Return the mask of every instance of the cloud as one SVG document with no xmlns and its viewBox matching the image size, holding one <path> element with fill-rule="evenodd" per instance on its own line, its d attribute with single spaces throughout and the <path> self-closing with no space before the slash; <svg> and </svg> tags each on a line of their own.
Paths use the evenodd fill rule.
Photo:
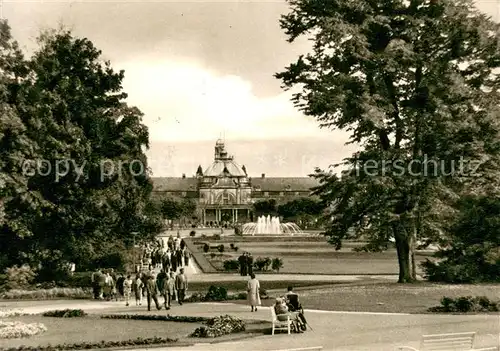
<svg viewBox="0 0 500 351">
<path fill-rule="evenodd" d="M 129 94 L 128 102 L 139 107 L 145 114 L 144 123 L 150 127 L 150 140 L 155 141 L 176 141 L 215 140 L 222 132 L 228 139 L 258 139 L 291 138 L 297 136 L 316 136 L 325 133 L 318 129 L 316 122 L 299 112 L 290 100 L 292 93 L 284 92 L 270 97 L 259 97 L 254 93 L 252 83 L 236 75 L 221 75 L 194 62 L 169 60 L 147 63 L 141 60 L 113 66 L 125 70 L 124 90 Z"/>
</svg>

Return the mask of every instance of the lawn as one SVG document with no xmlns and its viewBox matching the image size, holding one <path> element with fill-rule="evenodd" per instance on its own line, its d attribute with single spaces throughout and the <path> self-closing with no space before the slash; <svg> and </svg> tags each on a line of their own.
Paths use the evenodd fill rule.
<svg viewBox="0 0 500 351">
<path fill-rule="evenodd" d="M 26 323 L 33 323 L 37 322 L 42 323 L 47 327 L 47 331 L 39 335 L 21 339 L 0 339 L 0 349 L 12 347 L 27 346 L 45 346 L 49 344 L 54 345 L 69 343 L 96 343 L 103 340 L 110 341 L 124 341 L 129 339 L 159 337 L 186 340 L 186 337 L 196 329 L 202 323 L 191 323 L 152 321 L 120 320 L 102 319 L 97 316 L 89 316 L 81 318 L 60 318 L 37 316 L 20 316 L 18 317 L 4 318 L 3 321 L 20 321 Z"/>
<path fill-rule="evenodd" d="M 426 282 L 419 282 L 415 284 L 379 283 L 365 283 L 354 283 L 318 288 L 296 289 L 304 308 L 311 309 L 338 311 L 376 312 L 395 313 L 426 313 L 429 307 L 438 306 L 442 297 L 479 296 L 485 296 L 494 301 L 500 301 L 500 284 L 456 285 L 435 284 Z M 264 305 L 271 305 L 275 299 L 262 300 Z M 278 293 L 272 294 L 270 296 L 278 296 Z"/>
<path fill-rule="evenodd" d="M 277 241 L 273 238 L 259 237 L 244 238 L 242 242 L 240 237 L 224 238 L 216 242 L 211 242 L 212 245 L 219 244 L 225 245 L 225 251 L 222 257 L 206 254 L 206 257 L 214 267 L 222 271 L 223 261 L 227 259 L 237 259 L 240 254 L 245 251 L 252 253 L 255 260 L 259 257 L 282 258 L 283 266 L 279 273 L 316 274 L 348 274 L 359 275 L 394 274 L 398 274 L 397 254 L 394 249 L 378 253 L 356 252 L 352 249 L 361 246 L 362 243 L 349 242 L 340 250 L 336 251 L 333 246 L 327 243 L 324 238 L 307 241 L 297 240 L 292 242 L 290 237 L 284 237 L 281 241 Z M 430 257 L 430 253 L 418 252 L 416 256 L 417 264 Z M 230 250 L 230 243 L 238 247 L 238 251 Z"/>
<path fill-rule="evenodd" d="M 242 279 L 231 281 L 209 282 L 198 282 L 194 281 L 189 283 L 189 292 L 199 292 L 206 293 L 211 285 L 219 286 L 226 288 L 230 292 L 247 292 L 247 280 L 243 278 Z M 260 282 L 262 290 L 280 290 L 285 291 L 290 284 L 290 282 L 285 280 L 267 281 L 268 280 Z M 339 284 L 330 280 L 315 281 L 305 280 L 293 280 L 293 287 L 309 287 L 330 285 Z"/>
</svg>

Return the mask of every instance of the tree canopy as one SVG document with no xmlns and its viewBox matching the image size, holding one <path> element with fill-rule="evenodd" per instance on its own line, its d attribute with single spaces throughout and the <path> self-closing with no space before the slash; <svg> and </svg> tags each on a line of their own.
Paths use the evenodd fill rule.
<svg viewBox="0 0 500 351">
<path fill-rule="evenodd" d="M 414 247 L 417 237 L 437 238 L 447 230 L 438 219 L 454 213 L 449 205 L 465 192 L 497 191 L 499 143 L 498 69 L 500 65 L 498 24 L 475 8 L 470 0 L 411 0 L 407 1 L 335 0 L 289 0 L 290 12 L 283 16 L 280 23 L 291 42 L 302 36 L 310 38 L 313 44 L 311 52 L 299 56 L 298 60 L 276 75 L 286 89 L 297 88 L 293 101 L 306 115 L 315 117 L 321 128 L 340 129 L 350 132 L 350 142 L 360 144 L 361 150 L 343 162 L 347 169 L 339 177 L 332 169 L 315 171 L 321 184 L 316 190 L 327 210 L 328 227 L 325 233 L 339 249 L 342 240 L 350 235 L 369 237 L 371 249 L 383 249 L 391 238 L 395 239 L 398 256 L 400 282 L 415 281 Z"/>
<path fill-rule="evenodd" d="M 29 58 L 23 57 L 16 42 L 11 38 L 9 25 L 4 20 L 0 27 L 1 104 L 3 111 L 0 118 L 0 142 L 2 146 L 0 153 L 0 197 L 2 205 L 1 240 L 10 244 L 0 247 L 1 262 L 5 264 L 29 263 L 33 266 L 54 267 L 64 262 L 73 262 L 82 267 L 90 265 L 92 260 L 107 253 L 102 251 L 105 243 L 116 241 L 125 243 L 135 230 L 145 238 L 155 236 L 162 228 L 161 219 L 149 204 L 152 187 L 144 149 L 148 147 L 148 129 L 142 122 L 143 115 L 139 109 L 126 105 L 126 94 L 122 89 L 123 71 L 115 72 L 109 63 L 102 60 L 101 53 L 88 39 L 75 37 L 67 30 L 48 31 L 39 36 L 39 49 Z"/>
</svg>

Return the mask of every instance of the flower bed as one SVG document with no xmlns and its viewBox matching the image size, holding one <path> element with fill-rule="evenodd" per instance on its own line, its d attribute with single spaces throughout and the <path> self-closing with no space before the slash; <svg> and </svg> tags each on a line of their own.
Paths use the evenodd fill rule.
<svg viewBox="0 0 500 351">
<path fill-rule="evenodd" d="M 32 323 L 28 324 L 16 321 L 12 322 L 0 321 L 0 339 L 4 339 L 21 338 L 28 337 L 39 334 L 48 330 L 43 324 L 39 323 Z"/>
<path fill-rule="evenodd" d="M 113 315 L 101 315 L 101 318 L 108 319 L 119 319 L 142 320 L 163 321 L 174 322 L 197 323 L 202 322 L 206 322 L 210 320 L 210 318 L 204 317 L 179 316 L 163 315 L 144 315 L 122 314 L 117 314 Z"/>
<path fill-rule="evenodd" d="M 6 349 L 6 351 L 49 351 L 72 350 L 95 349 L 126 347 L 134 346 L 153 345 L 175 343 L 179 340 L 175 339 L 155 337 L 144 339 L 140 338 L 123 341 L 104 341 L 104 340 L 99 343 L 89 343 L 67 344 L 57 345 L 53 346 L 35 347 L 30 347 L 22 346 L 15 348 Z"/>
<path fill-rule="evenodd" d="M 213 318 L 207 321 L 205 326 L 200 327 L 195 330 L 191 335 L 191 337 L 209 338 L 213 338 L 218 337 L 225 335 L 239 332 L 244 331 L 246 327 L 244 322 L 237 318 L 227 315 Z"/>
<path fill-rule="evenodd" d="M 441 306 L 432 307 L 428 309 L 429 312 L 442 313 L 456 313 L 479 312 L 498 312 L 500 309 L 500 302 L 491 301 L 487 297 L 483 296 L 476 297 L 468 296 L 455 298 L 445 297 L 441 298 Z"/>
<path fill-rule="evenodd" d="M 7 291 L 1 294 L 0 295 L 0 299 L 26 299 L 45 300 L 57 298 L 80 299 L 92 298 L 91 289 L 73 288 L 52 288 L 50 289 L 24 290 L 18 290 L 16 289 Z"/>
<path fill-rule="evenodd" d="M 17 316 L 26 315 L 26 313 L 21 309 L 9 309 L 5 310 L 0 310 L 0 318 L 4 318 Z"/>
<path fill-rule="evenodd" d="M 63 310 L 55 310 L 44 312 L 42 315 L 45 317 L 51 317 L 68 318 L 79 317 L 83 317 L 87 315 L 83 310 L 79 309 L 67 309 Z"/>
</svg>

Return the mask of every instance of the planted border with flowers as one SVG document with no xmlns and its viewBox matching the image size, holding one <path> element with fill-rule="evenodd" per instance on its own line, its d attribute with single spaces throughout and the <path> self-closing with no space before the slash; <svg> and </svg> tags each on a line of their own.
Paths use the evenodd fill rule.
<svg viewBox="0 0 500 351">
<path fill-rule="evenodd" d="M 42 323 L 29 323 L 29 324 L 17 321 L 0 321 L 0 339 L 4 339 L 21 338 L 28 337 L 39 334 L 48 330 Z"/>
<path fill-rule="evenodd" d="M 155 337 L 145 339 L 141 338 L 133 339 L 122 341 L 102 341 L 98 343 L 88 343 L 66 344 L 57 345 L 53 346 L 35 347 L 23 346 L 12 348 L 6 349 L 6 351 L 49 351 L 72 350 L 97 349 L 124 347 L 136 346 L 153 345 L 176 343 L 179 340 L 177 339 Z"/>
<path fill-rule="evenodd" d="M 0 310 L 0 318 L 5 318 L 18 316 L 27 315 L 22 309 L 7 309 L 5 310 Z"/>
<path fill-rule="evenodd" d="M 208 338 L 213 338 L 238 332 L 245 331 L 246 327 L 245 323 L 240 319 L 228 315 L 224 315 L 210 319 L 206 322 L 206 325 L 198 328 L 190 335 L 191 337 Z"/>
<path fill-rule="evenodd" d="M 144 315 L 122 314 L 115 314 L 113 315 L 101 315 L 101 318 L 106 319 L 118 319 L 141 320 L 162 321 L 175 322 L 196 323 L 203 322 L 207 322 L 211 318 L 203 317 L 182 316 L 160 315 Z"/>
</svg>

